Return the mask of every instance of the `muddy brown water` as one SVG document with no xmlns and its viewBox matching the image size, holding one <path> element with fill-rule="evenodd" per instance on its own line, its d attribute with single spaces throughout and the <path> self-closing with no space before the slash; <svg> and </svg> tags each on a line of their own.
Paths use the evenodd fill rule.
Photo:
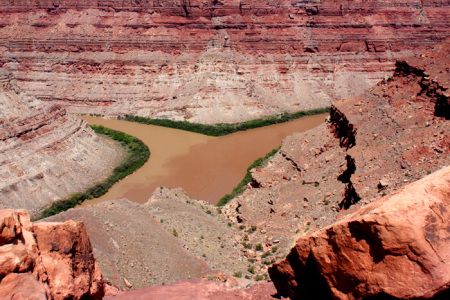
<svg viewBox="0 0 450 300">
<path fill-rule="evenodd" d="M 83 116 L 82 119 L 93 125 L 100 125 L 132 135 L 142 140 L 149 148 L 151 152 L 150 159 L 142 168 L 117 183 L 102 197 L 86 201 L 82 205 L 90 205 L 104 201 L 125 198 L 140 203 L 145 203 L 157 187 L 164 186 L 170 188 L 182 187 L 191 198 L 205 200 L 215 204 L 225 195 L 231 192 L 245 176 L 247 168 L 258 158 L 264 156 L 273 149 L 279 147 L 286 136 L 311 129 L 323 123 L 327 114 L 305 117 L 290 122 L 239 132 L 221 137 L 211 137 L 200 134 L 174 129 L 119 120 L 111 120 L 94 117 Z"/>
</svg>

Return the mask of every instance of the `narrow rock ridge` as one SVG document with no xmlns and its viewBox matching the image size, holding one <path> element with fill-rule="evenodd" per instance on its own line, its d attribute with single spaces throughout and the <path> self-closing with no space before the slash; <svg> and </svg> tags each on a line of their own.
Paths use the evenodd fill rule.
<svg viewBox="0 0 450 300">
<path fill-rule="evenodd" d="M 417 0 L 356 2 L 347 0 L 335 1 L 234 1 L 10 1 L 4 1 L 0 4 L 0 66 L 13 71 L 21 88 L 39 99 L 62 105 L 70 112 L 103 114 L 111 117 L 126 114 L 208 123 L 235 122 L 288 111 L 296 111 L 328 106 L 338 100 L 360 94 L 391 74 L 396 58 L 415 53 L 449 36 L 448 1 L 421 1 Z"/>
<path fill-rule="evenodd" d="M 1 70 L 0 76 L 0 208 L 27 208 L 34 216 L 41 209 L 54 201 L 68 196 L 72 193 L 80 191 L 90 186 L 96 181 L 107 175 L 111 168 L 123 158 L 122 149 L 108 140 L 96 136 L 86 123 L 67 114 L 66 110 L 57 105 L 45 103 L 28 96 L 17 87 L 14 79 L 9 71 Z"/>
</svg>

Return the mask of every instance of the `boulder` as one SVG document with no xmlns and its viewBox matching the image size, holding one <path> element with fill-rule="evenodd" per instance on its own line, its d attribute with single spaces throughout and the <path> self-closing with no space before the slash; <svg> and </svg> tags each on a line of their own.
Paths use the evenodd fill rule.
<svg viewBox="0 0 450 300">
<path fill-rule="evenodd" d="M 276 263 L 269 269 L 269 273 L 279 293 L 293 298 L 340 299 L 358 299 L 389 296 L 404 299 L 427 299 L 448 290 L 450 286 L 450 226 L 448 221 L 450 217 L 450 166 L 409 185 L 392 195 L 378 199 L 346 218 L 305 237 L 300 238 L 285 259 Z"/>
<path fill-rule="evenodd" d="M 63 223 L 31 223 L 28 213 L 24 211 L 5 210 L 0 212 L 0 299 L 31 299 L 35 300 L 46 299 L 101 299 L 105 292 L 105 285 L 100 269 L 95 260 L 92 251 L 92 247 L 83 223 L 70 221 Z M 109 294 L 116 294 L 116 292 L 109 289 Z"/>
<path fill-rule="evenodd" d="M 0 299 L 9 299 L 32 300 L 47 300 L 46 292 L 45 288 L 42 283 L 37 280 L 32 275 L 23 273 L 19 274 L 15 273 L 11 273 L 2 280 L 0 284 Z"/>
</svg>

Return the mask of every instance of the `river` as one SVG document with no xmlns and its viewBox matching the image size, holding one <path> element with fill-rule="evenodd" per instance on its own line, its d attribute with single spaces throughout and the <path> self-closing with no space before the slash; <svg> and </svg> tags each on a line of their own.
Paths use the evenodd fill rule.
<svg viewBox="0 0 450 300">
<path fill-rule="evenodd" d="M 200 134 L 174 129 L 119 120 L 113 120 L 94 117 L 83 116 L 82 119 L 93 125 L 100 125 L 132 135 L 143 141 L 149 148 L 151 152 L 150 158 L 144 166 L 134 173 L 117 183 L 102 197 L 86 201 L 82 205 L 90 205 L 104 201 L 125 198 L 140 203 L 146 202 L 157 187 L 162 186 L 170 188 L 182 187 L 191 198 L 205 200 L 215 204 L 226 194 L 230 193 L 233 189 L 243 178 L 249 165 L 258 158 L 264 156 L 273 149 L 279 147 L 283 139 L 292 133 L 305 131 L 320 125 L 328 114 L 323 114 L 314 116 L 309 116 L 289 122 L 235 133 L 221 137 L 211 137 Z"/>
</svg>

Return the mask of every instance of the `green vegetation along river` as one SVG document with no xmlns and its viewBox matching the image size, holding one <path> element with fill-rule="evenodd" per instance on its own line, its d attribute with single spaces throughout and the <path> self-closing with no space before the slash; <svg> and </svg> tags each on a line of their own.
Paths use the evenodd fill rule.
<svg viewBox="0 0 450 300">
<path fill-rule="evenodd" d="M 100 125 L 132 135 L 143 141 L 149 148 L 151 152 L 150 158 L 144 166 L 134 173 L 117 183 L 102 197 L 86 201 L 81 205 L 88 205 L 108 200 L 125 198 L 140 203 L 145 203 L 157 187 L 162 186 L 170 188 L 182 187 L 192 198 L 206 200 L 214 204 L 218 202 L 220 198 L 232 191 L 235 186 L 239 184 L 245 175 L 248 167 L 256 159 L 263 156 L 271 150 L 280 146 L 283 139 L 294 132 L 302 132 L 313 128 L 324 122 L 325 117 L 329 114 L 319 114 L 321 115 L 309 116 L 288 122 L 235 133 L 220 137 L 213 137 L 186 131 L 151 125 L 147 125 L 121 120 L 112 120 L 95 117 L 82 116 L 90 125 Z"/>
</svg>

